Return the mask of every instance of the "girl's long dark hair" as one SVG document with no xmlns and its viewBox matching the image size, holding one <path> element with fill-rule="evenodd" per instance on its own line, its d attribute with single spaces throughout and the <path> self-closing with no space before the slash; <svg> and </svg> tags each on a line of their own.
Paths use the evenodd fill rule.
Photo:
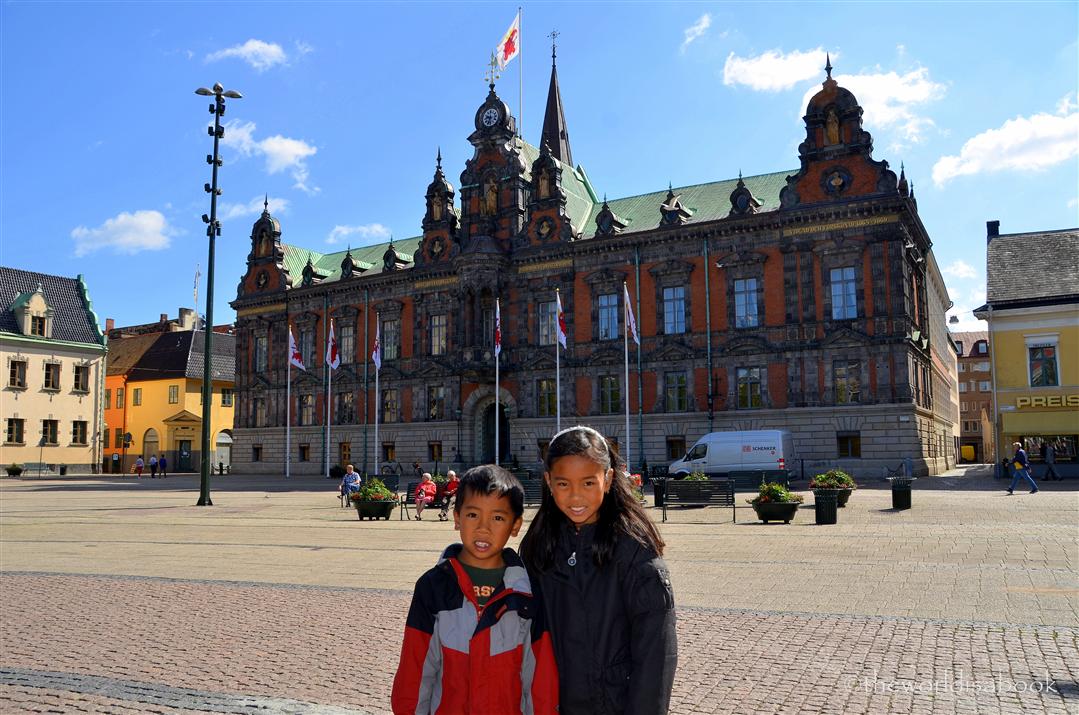
<svg viewBox="0 0 1079 715">
<path fill-rule="evenodd" d="M 627 473 L 614 447 L 597 431 L 588 427 L 578 426 L 559 432 L 550 442 L 545 463 L 546 471 L 550 473 L 557 459 L 568 456 L 581 456 L 614 471 L 611 485 L 601 504 L 593 545 L 593 559 L 597 567 L 602 567 L 612 559 L 618 538 L 628 537 L 661 555 L 665 545 L 653 523 L 633 493 Z M 527 566 L 537 571 L 546 571 L 553 565 L 560 531 L 569 521 L 556 504 L 545 478 L 541 504 L 521 543 L 521 555 Z"/>
</svg>

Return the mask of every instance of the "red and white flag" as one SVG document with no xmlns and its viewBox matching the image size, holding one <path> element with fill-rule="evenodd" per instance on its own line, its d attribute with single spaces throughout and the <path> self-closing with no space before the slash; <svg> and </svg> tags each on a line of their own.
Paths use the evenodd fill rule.
<svg viewBox="0 0 1079 715">
<path fill-rule="evenodd" d="M 289 359 L 291 364 L 296 366 L 302 370 L 306 369 L 304 364 L 302 355 L 297 345 L 290 325 L 289 330 Z"/>
<path fill-rule="evenodd" d="M 626 309 L 626 326 L 629 333 L 635 343 L 639 346 L 640 340 L 632 308 L 628 287 L 624 282 L 624 298 Z"/>
<path fill-rule="evenodd" d="M 340 365 L 341 361 L 337 342 L 335 338 L 333 322 L 331 319 L 330 324 L 330 328 L 327 346 L 326 359 L 327 365 L 332 369 L 337 369 Z"/>
<path fill-rule="evenodd" d="M 501 350 L 501 344 L 502 340 L 501 338 L 500 315 L 500 303 L 498 299 L 496 299 L 496 306 L 494 330 L 494 351 L 496 356 L 500 354 Z"/>
<path fill-rule="evenodd" d="M 564 350 L 567 346 L 567 330 L 563 308 L 561 302 L 560 295 L 557 291 L 556 294 L 557 326 L 557 336 L 558 342 Z"/>
<path fill-rule="evenodd" d="M 376 370 L 380 370 L 382 361 L 381 357 L 382 353 L 380 341 L 380 323 L 376 320 L 376 332 L 373 349 L 371 356 L 372 362 L 374 363 Z"/>
<path fill-rule="evenodd" d="M 499 70 L 504 70 L 507 64 L 520 54 L 520 9 L 513 22 L 503 37 L 496 50 L 496 54 Z"/>
</svg>

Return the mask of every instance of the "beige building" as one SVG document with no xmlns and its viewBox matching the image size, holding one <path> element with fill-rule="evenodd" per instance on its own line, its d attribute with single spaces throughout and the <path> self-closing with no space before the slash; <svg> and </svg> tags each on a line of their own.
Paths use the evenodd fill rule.
<svg viewBox="0 0 1079 715">
<path fill-rule="evenodd" d="M 96 471 L 101 459 L 104 368 L 106 341 L 97 321 L 82 276 L 70 278 L 0 267 L 0 297 L 6 304 L 0 312 L 0 357 L 5 371 L 0 408 L 5 429 L 0 458 L 4 465 L 21 464 L 29 472 Z"/>
<path fill-rule="evenodd" d="M 993 437 L 992 414 L 992 383 L 991 360 L 988 345 L 988 331 L 952 332 L 953 339 L 959 350 L 959 385 L 961 432 L 961 460 L 965 462 L 992 462 L 995 450 Z"/>
</svg>

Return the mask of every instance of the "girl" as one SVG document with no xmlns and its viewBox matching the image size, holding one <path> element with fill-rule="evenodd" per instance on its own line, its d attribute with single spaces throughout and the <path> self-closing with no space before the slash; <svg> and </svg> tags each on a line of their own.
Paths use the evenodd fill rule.
<svg viewBox="0 0 1079 715">
<path fill-rule="evenodd" d="M 661 557 L 664 543 L 632 492 L 626 472 L 620 470 L 617 454 L 605 438 L 592 428 L 577 426 L 555 434 L 547 450 L 544 499 L 523 540 L 520 552 L 542 597 L 553 641 L 560 680 L 560 715 L 656 714 L 667 713 L 677 661 L 674 602 L 668 570 Z"/>
</svg>

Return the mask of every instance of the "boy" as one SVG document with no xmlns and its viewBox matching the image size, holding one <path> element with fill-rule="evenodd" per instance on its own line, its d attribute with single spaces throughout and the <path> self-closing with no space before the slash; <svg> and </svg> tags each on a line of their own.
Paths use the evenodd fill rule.
<svg viewBox="0 0 1079 715">
<path fill-rule="evenodd" d="M 511 536 L 516 536 L 522 524 L 524 492 L 520 482 L 506 470 L 494 465 L 481 465 L 462 474 L 454 505 L 454 527 L 460 531 L 462 543 L 448 546 L 437 564 L 418 579 L 407 620 L 399 667 L 392 687 L 391 706 L 395 714 L 472 713 L 495 713 L 503 715 L 526 712 L 541 715 L 557 713 L 557 673 L 550 637 L 543 623 L 543 607 L 534 596 L 524 565 L 514 550 L 504 547 Z"/>
</svg>

